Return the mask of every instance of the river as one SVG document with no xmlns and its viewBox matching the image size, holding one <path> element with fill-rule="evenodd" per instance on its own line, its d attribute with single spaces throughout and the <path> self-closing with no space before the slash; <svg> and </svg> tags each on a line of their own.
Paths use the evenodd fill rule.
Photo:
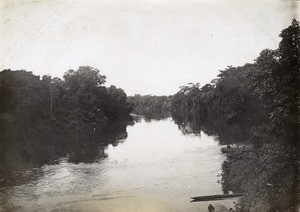
<svg viewBox="0 0 300 212">
<path fill-rule="evenodd" d="M 69 156 L 61 157 L 56 163 L 33 167 L 21 173 L 16 171 L 10 178 L 15 180 L 11 183 L 2 183 L 0 190 L 1 206 L 11 208 L 15 211 L 137 211 L 192 211 L 206 211 L 209 204 L 221 204 L 227 207 L 233 207 L 233 200 L 209 202 L 190 202 L 190 197 L 194 196 L 220 194 L 222 193 L 222 185 L 217 182 L 221 180 L 221 166 L 226 157 L 221 154 L 221 147 L 216 136 L 210 136 L 202 131 L 195 133 L 183 133 L 171 118 L 153 120 L 138 118 L 133 126 L 127 126 L 127 137 L 120 137 L 117 144 L 106 146 L 103 151 L 104 156 L 89 162 L 71 162 Z"/>
</svg>

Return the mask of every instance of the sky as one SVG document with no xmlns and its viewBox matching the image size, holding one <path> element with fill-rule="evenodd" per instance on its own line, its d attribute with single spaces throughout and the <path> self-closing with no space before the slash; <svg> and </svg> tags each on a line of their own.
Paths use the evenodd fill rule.
<svg viewBox="0 0 300 212">
<path fill-rule="evenodd" d="M 279 35 L 282 29 L 288 27 L 299 12 L 300 1 L 288 0 L 1 0 L 0 11 L 0 69 L 27 70 L 41 76 L 48 74 L 54 77 L 62 77 L 65 72 L 70 69 L 76 70 L 80 66 L 91 66 L 100 70 L 100 73 L 107 76 L 107 85 L 114 85 L 121 88 L 129 95 L 137 94 L 168 95 L 176 93 L 182 85 L 192 82 L 204 85 L 217 77 L 218 73 L 229 65 L 238 66 L 254 60 L 264 48 L 276 49 L 280 40 Z"/>
</svg>

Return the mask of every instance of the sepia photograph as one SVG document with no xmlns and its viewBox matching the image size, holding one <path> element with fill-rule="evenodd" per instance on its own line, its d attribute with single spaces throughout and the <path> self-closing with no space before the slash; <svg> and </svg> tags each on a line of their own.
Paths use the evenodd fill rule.
<svg viewBox="0 0 300 212">
<path fill-rule="evenodd" d="M 300 0 L 0 0 L 0 212 L 300 212 Z"/>
</svg>

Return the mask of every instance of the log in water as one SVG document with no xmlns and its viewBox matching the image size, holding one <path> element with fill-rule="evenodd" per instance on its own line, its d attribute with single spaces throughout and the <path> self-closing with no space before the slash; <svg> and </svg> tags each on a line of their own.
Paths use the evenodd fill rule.
<svg viewBox="0 0 300 212">
<path fill-rule="evenodd" d="M 191 200 L 192 198 L 191 202 L 208 201 L 222 200 L 224 199 L 238 197 L 245 195 L 242 193 L 237 193 L 235 194 L 228 194 L 212 195 L 203 196 L 191 197 Z"/>
</svg>

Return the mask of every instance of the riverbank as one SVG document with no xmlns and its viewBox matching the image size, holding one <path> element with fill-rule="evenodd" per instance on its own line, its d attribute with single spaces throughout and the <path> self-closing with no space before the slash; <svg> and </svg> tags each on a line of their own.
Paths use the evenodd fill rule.
<svg viewBox="0 0 300 212">
<path fill-rule="evenodd" d="M 298 211 L 299 207 L 298 203 L 299 203 L 300 192 L 299 185 L 299 163 L 297 159 L 297 154 L 296 149 L 289 146 L 281 140 L 276 140 L 278 141 L 271 144 L 264 143 L 260 148 L 256 148 L 251 151 L 235 151 L 230 153 L 230 157 L 222 164 L 222 184 L 224 193 L 232 192 L 236 193 L 241 192 L 245 193 L 236 206 L 236 211 L 280 211 L 291 212 Z"/>
</svg>

